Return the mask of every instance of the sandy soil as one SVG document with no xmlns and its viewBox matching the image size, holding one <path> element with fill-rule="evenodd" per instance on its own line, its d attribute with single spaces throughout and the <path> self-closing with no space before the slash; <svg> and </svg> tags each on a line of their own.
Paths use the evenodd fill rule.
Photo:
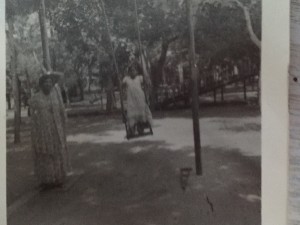
<svg viewBox="0 0 300 225">
<path fill-rule="evenodd" d="M 192 124 L 189 111 L 177 111 L 157 113 L 154 129 L 154 136 L 128 141 L 124 139 L 125 133 L 119 118 L 107 117 L 72 118 L 69 120 L 68 139 L 75 174 L 79 172 L 84 173 L 68 192 L 53 191 L 36 195 L 21 206 L 8 219 L 8 224 L 13 225 L 109 225 L 167 225 L 171 224 L 228 225 L 260 225 L 260 187 L 261 181 L 260 170 L 260 117 L 258 111 L 250 107 L 217 108 L 202 109 L 200 121 L 202 148 L 203 176 L 195 176 L 193 147 Z M 7 182 L 8 192 L 8 205 L 14 204 L 22 196 L 35 188 L 35 182 L 32 171 L 32 161 L 28 138 L 28 127 L 24 124 L 22 135 L 24 141 L 22 145 L 14 146 L 11 142 L 11 126 L 8 122 L 8 151 L 7 158 L 8 178 Z M 186 179 L 180 172 L 185 167 L 192 168 L 192 172 Z"/>
</svg>

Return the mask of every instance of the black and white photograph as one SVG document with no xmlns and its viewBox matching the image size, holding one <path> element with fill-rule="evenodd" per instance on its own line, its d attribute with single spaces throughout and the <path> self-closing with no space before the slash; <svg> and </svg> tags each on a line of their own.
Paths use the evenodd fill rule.
<svg viewBox="0 0 300 225">
<path fill-rule="evenodd" d="M 6 148 L 6 179 L 7 225 L 261 225 L 261 64 L 262 0 L 27 0 L 5 0 L 6 66 Z"/>
</svg>

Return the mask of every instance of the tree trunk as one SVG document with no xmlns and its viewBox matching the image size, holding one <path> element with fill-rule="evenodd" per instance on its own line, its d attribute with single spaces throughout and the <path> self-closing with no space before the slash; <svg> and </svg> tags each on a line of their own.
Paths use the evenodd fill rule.
<svg viewBox="0 0 300 225">
<path fill-rule="evenodd" d="M 52 69 L 55 71 L 57 70 L 57 62 L 56 53 L 54 49 L 52 49 L 51 52 Z"/>
<path fill-rule="evenodd" d="M 92 77 L 92 71 L 91 66 L 93 65 L 89 65 L 88 68 L 88 92 L 90 95 L 91 91 Z"/>
<path fill-rule="evenodd" d="M 88 92 L 90 95 L 91 91 L 91 82 L 92 78 L 90 74 L 88 77 Z"/>
<path fill-rule="evenodd" d="M 45 4 L 44 0 L 40 0 L 39 17 L 40 27 L 42 44 L 43 54 L 43 64 L 47 71 L 50 71 L 51 69 L 51 61 L 49 48 L 49 44 L 47 31 L 46 18 L 45 8 Z"/>
<path fill-rule="evenodd" d="M 113 112 L 112 111 L 114 107 L 114 88 L 113 81 L 111 76 L 109 76 L 108 81 L 106 93 L 107 100 L 106 105 L 106 109 L 107 113 Z"/>
<path fill-rule="evenodd" d="M 121 97 L 123 92 L 122 87 L 121 78 L 119 72 L 118 66 L 115 54 L 115 51 L 109 28 L 108 20 L 107 18 L 104 1 L 102 0 L 100 0 L 101 4 L 101 7 L 98 1 L 98 3 L 96 3 L 100 16 L 103 13 L 105 21 L 105 25 L 107 34 L 109 40 L 111 52 L 111 55 L 115 69 L 116 77 L 117 75 L 118 84 L 120 92 L 120 95 Z M 109 80 L 109 85 L 110 85 L 107 92 L 107 106 L 110 106 L 106 108 L 108 111 L 112 109 L 114 107 L 113 104 L 114 93 L 113 92 L 114 85 L 113 84 L 112 78 L 110 75 Z M 120 97 L 121 110 L 124 111 L 123 99 L 121 98 Z"/>
<path fill-rule="evenodd" d="M 177 66 L 179 76 L 179 80 L 180 88 L 183 84 L 183 79 L 184 81 L 183 74 L 183 69 L 182 62 L 180 62 Z"/>
<path fill-rule="evenodd" d="M 82 79 L 78 78 L 78 80 L 77 81 L 80 93 L 80 100 L 83 101 L 84 99 L 84 88 Z"/>
<path fill-rule="evenodd" d="M 289 224 L 300 224 L 300 158 L 300 152 L 299 148 L 300 144 L 300 22 L 299 18 L 300 12 L 300 0 L 291 0 L 291 25 L 290 62 L 290 68 L 289 91 L 289 102 L 290 124 L 290 133 L 289 156 L 289 183 L 288 212 L 288 216 Z"/>
<path fill-rule="evenodd" d="M 247 27 L 250 37 L 250 38 L 255 45 L 260 49 L 261 49 L 261 42 L 254 32 L 252 24 L 251 19 L 250 13 L 248 8 L 242 4 L 239 0 L 235 0 L 235 1 L 237 4 L 243 11 L 245 18 Z"/>
<path fill-rule="evenodd" d="M 9 28 L 8 33 L 8 38 L 11 51 L 11 56 L 10 71 L 12 78 L 12 84 L 14 103 L 14 143 L 20 143 L 20 132 L 21 118 L 20 97 L 19 80 L 16 72 L 17 64 L 17 52 L 14 41 L 13 36 L 13 25 L 12 21 L 8 21 Z"/>
<path fill-rule="evenodd" d="M 172 41 L 176 40 L 177 37 L 175 37 L 169 40 L 163 40 L 162 42 L 161 49 L 161 53 L 158 62 L 153 66 L 152 75 L 152 82 L 153 86 L 152 91 L 152 102 L 151 103 L 155 104 L 158 97 L 157 94 L 158 87 L 161 82 L 162 82 L 163 78 L 163 71 L 169 45 Z"/>
</svg>

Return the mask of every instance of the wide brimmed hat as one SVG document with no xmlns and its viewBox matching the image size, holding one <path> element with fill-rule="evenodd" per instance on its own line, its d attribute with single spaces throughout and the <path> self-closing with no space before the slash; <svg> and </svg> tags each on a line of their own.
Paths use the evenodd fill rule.
<svg viewBox="0 0 300 225">
<path fill-rule="evenodd" d="M 57 83 L 63 76 L 64 74 L 62 72 L 52 71 L 46 71 L 48 72 L 44 73 L 43 74 L 39 79 L 39 84 L 40 86 L 42 82 L 43 83 L 46 79 L 51 78 L 53 82 L 53 83 Z"/>
<path fill-rule="evenodd" d="M 39 86 L 41 86 L 41 85 L 46 79 L 50 78 L 53 82 L 53 83 L 57 83 L 61 78 L 64 74 L 60 72 L 52 71 L 46 71 L 48 72 L 44 73 L 43 74 L 39 79 Z"/>
</svg>

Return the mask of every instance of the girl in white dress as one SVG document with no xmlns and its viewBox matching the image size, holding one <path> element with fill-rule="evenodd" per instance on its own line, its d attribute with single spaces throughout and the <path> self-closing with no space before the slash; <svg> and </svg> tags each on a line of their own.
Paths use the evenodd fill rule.
<svg viewBox="0 0 300 225">
<path fill-rule="evenodd" d="M 139 123 L 146 123 L 148 122 L 152 127 L 152 115 L 148 105 L 147 105 L 145 96 L 144 92 L 142 88 L 143 81 L 143 77 L 140 75 L 138 75 L 136 70 L 132 65 L 129 72 L 129 76 L 125 76 L 123 80 L 123 84 L 126 86 L 127 90 L 127 114 L 129 129 L 131 133 L 132 134 L 133 134 L 135 130 L 135 126 Z"/>
</svg>

